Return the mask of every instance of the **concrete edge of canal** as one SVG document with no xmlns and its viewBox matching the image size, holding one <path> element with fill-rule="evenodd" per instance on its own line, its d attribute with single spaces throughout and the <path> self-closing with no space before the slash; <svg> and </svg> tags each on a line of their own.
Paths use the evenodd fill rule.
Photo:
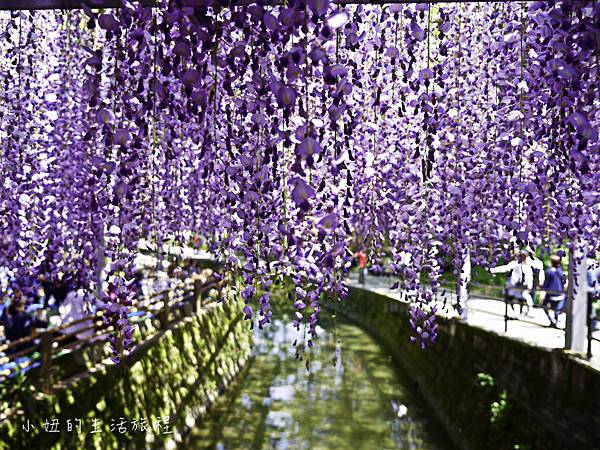
<svg viewBox="0 0 600 450">
<path fill-rule="evenodd" d="M 325 306 L 343 314 L 370 331 L 394 357 L 398 366 L 411 377 L 457 447 L 468 449 L 537 449 L 597 448 L 600 437 L 600 372 L 561 351 L 554 351 L 537 347 L 452 319 L 438 318 L 438 342 L 433 347 L 423 350 L 409 342 L 408 304 L 361 288 L 352 287 L 348 298 L 340 302 L 326 301 Z"/>
</svg>

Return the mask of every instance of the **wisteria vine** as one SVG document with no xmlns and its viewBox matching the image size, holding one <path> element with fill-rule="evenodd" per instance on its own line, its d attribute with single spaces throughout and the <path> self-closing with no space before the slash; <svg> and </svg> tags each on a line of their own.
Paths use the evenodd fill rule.
<svg viewBox="0 0 600 450">
<path fill-rule="evenodd" d="M 508 256 L 512 238 L 544 250 L 587 239 L 594 255 L 599 246 L 600 162 L 600 3 L 591 1 L 385 5 L 337 5 L 327 0 L 290 0 L 278 4 L 255 2 L 160 0 L 155 8 L 124 0 L 117 9 L 0 13 L 0 63 L 0 264 L 16 271 L 13 293 L 30 288 L 43 276 L 67 278 L 81 287 L 97 290 L 108 311 L 104 319 L 116 330 L 111 339 L 116 361 L 133 346 L 127 315 L 133 297 L 134 259 L 141 238 L 161 246 L 166 240 L 184 245 L 202 242 L 224 263 L 231 288 L 244 300 L 243 316 L 262 327 L 271 321 L 271 286 L 284 284 L 295 309 L 293 324 L 303 335 L 300 347 L 313 345 L 322 294 L 341 300 L 348 294 L 345 281 L 354 251 L 366 248 L 373 265 L 389 267 L 404 290 L 417 291 L 410 317 L 414 341 L 425 347 L 436 339 L 435 307 L 429 305 L 448 271 L 458 274 L 466 251 L 475 265 L 488 265 Z"/>
</svg>

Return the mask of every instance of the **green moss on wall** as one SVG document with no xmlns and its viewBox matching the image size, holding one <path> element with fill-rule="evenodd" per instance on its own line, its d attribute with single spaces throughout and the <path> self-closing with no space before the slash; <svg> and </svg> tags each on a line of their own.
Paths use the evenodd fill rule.
<svg viewBox="0 0 600 450">
<path fill-rule="evenodd" d="M 397 362 L 417 383 L 424 396 L 458 446 L 471 449 L 565 449 L 597 448 L 600 437 L 600 373 L 561 352 L 539 348 L 466 324 L 455 319 L 438 321 L 438 343 L 425 351 L 411 344 L 407 305 L 384 296 L 357 288 L 351 290 L 349 298 L 342 302 L 325 302 L 326 306 L 338 310 L 371 331 L 395 357 Z"/>
<path fill-rule="evenodd" d="M 219 393 L 237 374 L 250 354 L 251 332 L 241 319 L 239 304 L 219 303 L 211 306 L 199 314 L 184 318 L 141 345 L 130 359 L 119 366 L 111 365 L 103 366 L 97 371 L 70 381 L 66 385 L 56 387 L 51 394 L 43 394 L 39 391 L 29 391 L 25 386 L 16 397 L 22 413 L 0 424 L 0 449 L 47 449 L 104 448 L 127 449 L 175 447 L 176 443 Z M 59 422 L 60 432 L 54 433 L 45 430 L 44 421 L 48 420 L 50 430 L 55 419 Z M 58 364 L 69 364 L 73 363 L 66 358 Z M 168 428 L 165 423 L 168 416 Z"/>
</svg>

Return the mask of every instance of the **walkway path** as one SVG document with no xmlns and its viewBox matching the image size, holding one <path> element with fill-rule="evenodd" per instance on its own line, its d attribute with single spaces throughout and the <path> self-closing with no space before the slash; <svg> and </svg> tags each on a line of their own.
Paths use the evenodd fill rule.
<svg viewBox="0 0 600 450">
<path fill-rule="evenodd" d="M 505 306 L 503 301 L 480 297 L 471 294 L 466 306 L 467 310 L 466 320 L 469 324 L 504 335 L 510 338 L 520 340 L 532 345 L 553 349 L 556 348 L 563 349 L 565 340 L 564 326 L 565 322 L 564 314 L 560 317 L 558 329 L 548 327 L 549 321 L 542 309 L 534 308 L 528 317 L 521 316 L 519 320 L 509 320 L 508 325 L 508 332 L 504 332 L 504 318 Z M 406 295 L 397 289 L 393 290 L 389 289 L 396 280 L 383 276 L 366 276 L 366 285 L 362 286 L 358 283 L 357 274 L 352 273 L 349 279 L 349 285 L 355 287 L 361 287 L 385 296 L 405 302 Z M 456 303 L 456 295 L 445 290 L 439 297 L 439 303 L 438 310 L 440 315 L 447 317 L 459 317 L 452 305 Z M 600 342 L 592 341 L 592 358 L 589 363 L 600 370 Z M 518 306 L 512 314 L 509 307 L 509 315 L 518 316 Z M 595 332 L 595 337 L 600 339 L 600 332 Z M 446 299 L 446 306 L 442 305 L 444 295 Z M 588 362 L 582 358 L 582 362 Z"/>
</svg>

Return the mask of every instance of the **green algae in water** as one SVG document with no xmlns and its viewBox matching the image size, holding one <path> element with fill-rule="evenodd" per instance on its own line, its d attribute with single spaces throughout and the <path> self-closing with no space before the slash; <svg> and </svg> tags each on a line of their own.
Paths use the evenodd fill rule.
<svg viewBox="0 0 600 450">
<path fill-rule="evenodd" d="M 416 388 L 399 373 L 391 358 L 375 340 L 359 327 L 340 318 L 330 319 L 327 311 L 323 311 L 317 340 L 307 354 L 310 359 L 310 373 L 306 368 L 305 361 L 298 361 L 291 343 L 301 335 L 290 324 L 289 316 L 275 321 L 264 329 L 256 331 L 253 357 L 230 390 L 212 406 L 208 414 L 197 423 L 195 428 L 185 440 L 188 449 L 382 449 L 449 449 L 453 445 L 441 434 L 440 426 L 427 411 L 422 398 L 415 392 Z"/>
</svg>

